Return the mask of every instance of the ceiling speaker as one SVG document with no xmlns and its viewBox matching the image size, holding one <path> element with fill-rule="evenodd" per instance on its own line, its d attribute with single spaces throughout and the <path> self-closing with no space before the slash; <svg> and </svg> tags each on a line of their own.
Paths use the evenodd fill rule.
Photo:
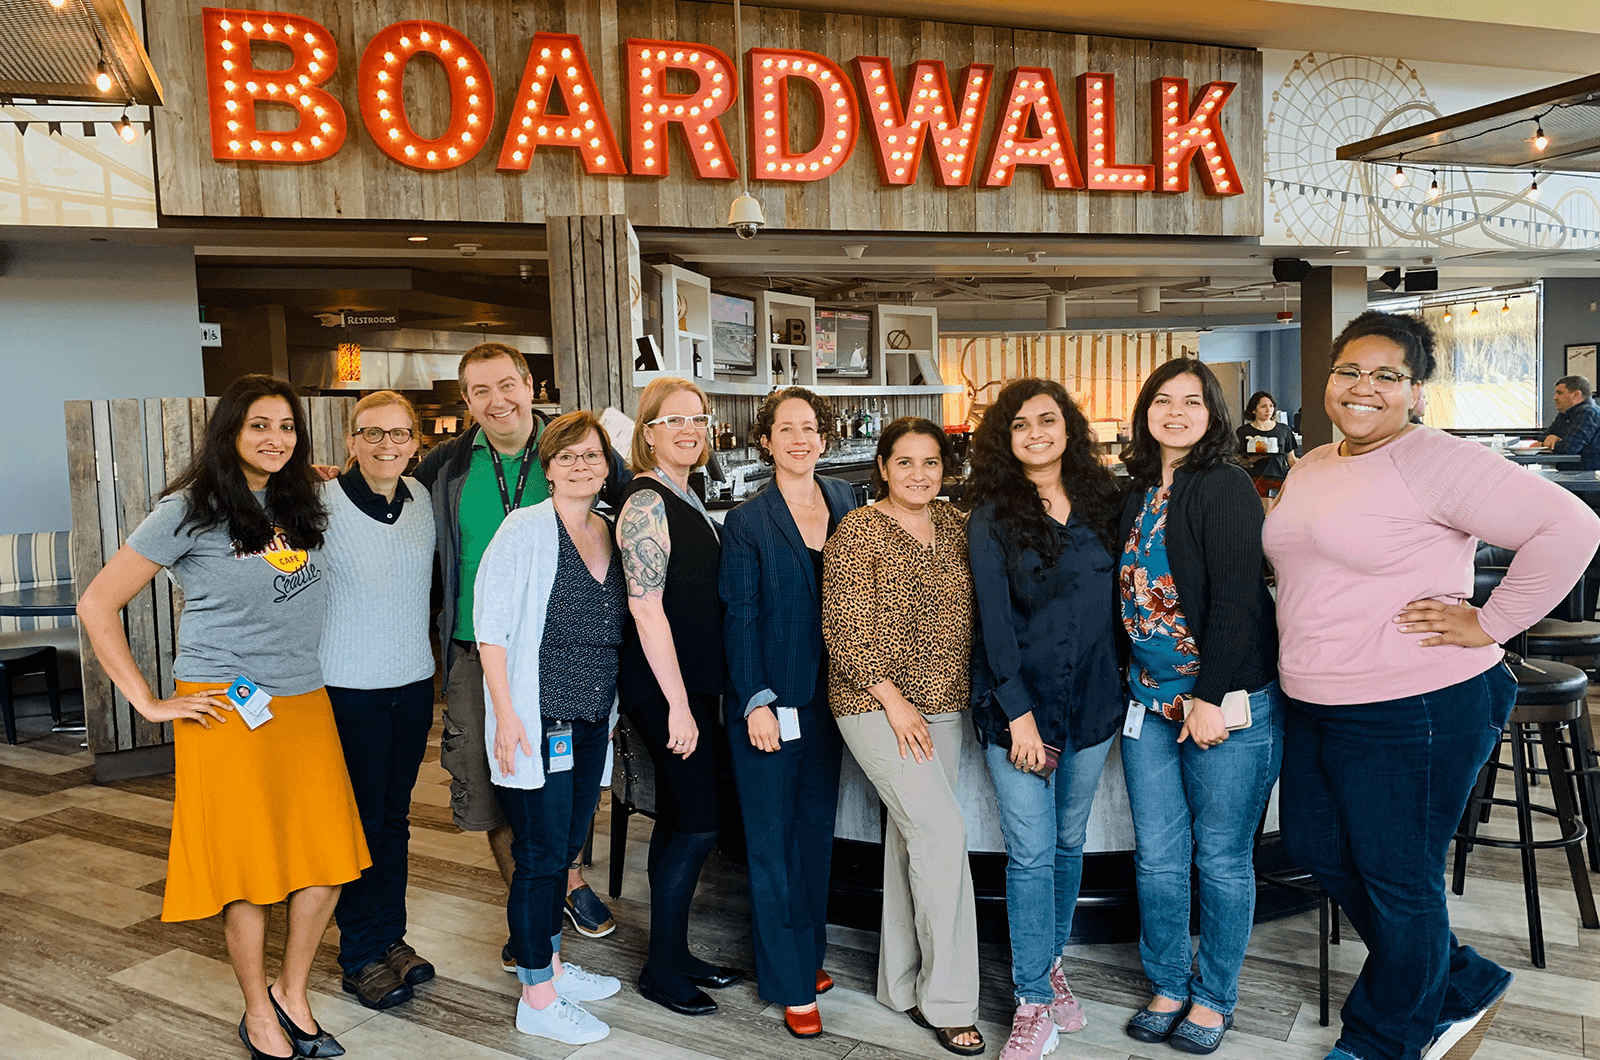
<svg viewBox="0 0 1600 1060">
<path fill-rule="evenodd" d="M 1401 286 L 1402 280 L 1402 274 L 1400 268 L 1394 267 L 1379 276 L 1379 282 L 1392 291 L 1397 289 Z"/>
<path fill-rule="evenodd" d="M 1301 282 L 1312 269 L 1311 263 L 1303 259 L 1287 258 L 1278 258 L 1273 261 L 1273 276 L 1275 281 L 1280 283 Z"/>
<path fill-rule="evenodd" d="M 1439 274 L 1437 269 L 1410 269 L 1404 275 L 1404 291 L 1409 292 L 1429 292 L 1438 290 L 1439 282 Z"/>
</svg>

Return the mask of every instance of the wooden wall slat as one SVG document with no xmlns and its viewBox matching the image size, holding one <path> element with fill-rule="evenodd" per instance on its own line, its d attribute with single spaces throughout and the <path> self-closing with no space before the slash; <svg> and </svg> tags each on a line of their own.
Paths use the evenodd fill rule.
<svg viewBox="0 0 1600 1060">
<path fill-rule="evenodd" d="M 92 402 L 86 401 L 67 401 L 64 409 L 69 470 L 69 488 L 74 532 L 72 536 L 72 569 L 75 595 L 80 596 L 105 562 L 100 532 L 101 518 Z M 86 724 L 86 738 L 93 753 L 115 750 L 116 739 L 112 708 L 112 686 L 80 625 L 79 642 Z"/>
<path fill-rule="evenodd" d="M 148 461 L 145 444 L 142 402 L 138 399 L 115 399 L 110 402 L 111 437 L 117 500 L 117 527 L 122 541 L 149 514 Z M 153 584 L 142 588 L 123 610 L 127 633 L 134 660 L 152 689 L 160 688 L 155 615 L 155 592 Z M 160 743 L 160 726 L 146 721 L 119 697 L 119 710 L 125 710 L 133 747 L 145 747 Z"/>
</svg>

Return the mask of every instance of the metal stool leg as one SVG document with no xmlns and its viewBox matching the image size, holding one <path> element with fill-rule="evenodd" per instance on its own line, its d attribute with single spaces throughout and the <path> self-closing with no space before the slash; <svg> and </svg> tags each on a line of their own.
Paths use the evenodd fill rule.
<svg viewBox="0 0 1600 1060">
<path fill-rule="evenodd" d="M 1329 964 L 1330 906 L 1331 898 L 1324 892 L 1319 901 L 1319 1024 L 1325 1027 L 1329 1025 Z"/>
<path fill-rule="evenodd" d="M 1482 795 L 1484 800 L 1493 800 L 1499 771 L 1496 767 L 1489 772 Z M 1506 732 L 1502 731 L 1502 740 L 1493 747 L 1489 761 L 1492 766 L 1498 767 L 1501 761 L 1501 753 L 1506 742 Z M 1488 823 L 1493 805 L 1491 801 L 1484 801 L 1479 812 L 1478 821 L 1482 824 Z"/>
<path fill-rule="evenodd" d="M 1457 837 L 1452 876 L 1452 891 L 1459 896 L 1464 893 L 1465 872 L 1467 856 L 1471 850 L 1481 822 L 1486 820 L 1489 807 L 1487 800 L 1492 789 L 1494 776 L 1498 771 L 1498 746 L 1494 755 L 1482 768 L 1464 811 L 1461 826 L 1462 836 Z"/>
<path fill-rule="evenodd" d="M 1528 763 L 1525 751 L 1525 727 L 1519 723 L 1512 723 L 1513 780 L 1525 892 L 1525 900 L 1530 936 L 1530 950 L 1531 962 L 1535 967 L 1544 968 L 1546 963 L 1538 889 L 1537 871 L 1534 857 L 1532 824 L 1528 788 Z"/>
<path fill-rule="evenodd" d="M 1574 763 L 1580 772 L 1577 784 L 1582 815 L 1588 830 L 1587 841 L 1590 869 L 1600 873 L 1600 760 L 1597 756 L 1593 734 L 1593 724 L 1586 700 L 1579 719 L 1570 726 Z"/>
<path fill-rule="evenodd" d="M 608 886 L 610 897 L 615 898 L 620 897 L 624 868 L 630 810 L 614 785 L 612 793 L 609 854 L 609 875 Z"/>
<path fill-rule="evenodd" d="M 17 744 L 17 735 L 11 684 L 11 674 L 0 664 L 0 712 L 3 716 L 4 726 L 7 744 Z"/>
<path fill-rule="evenodd" d="M 45 676 L 52 724 L 58 727 L 61 723 L 60 681 L 58 670 L 53 655 L 45 672 Z"/>
<path fill-rule="evenodd" d="M 1553 724 L 1542 724 L 1538 727 L 1550 773 L 1551 786 L 1563 838 L 1573 838 L 1583 827 L 1577 814 L 1572 783 L 1560 734 L 1560 726 Z M 1575 843 L 1565 848 L 1583 926 L 1587 928 L 1600 928 L 1600 918 L 1597 914 L 1584 857 L 1584 853 L 1579 844 Z"/>
</svg>

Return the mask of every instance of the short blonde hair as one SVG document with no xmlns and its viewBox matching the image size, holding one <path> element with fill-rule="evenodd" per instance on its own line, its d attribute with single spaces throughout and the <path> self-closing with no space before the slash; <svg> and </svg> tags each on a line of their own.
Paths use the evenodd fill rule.
<svg viewBox="0 0 1600 1060">
<path fill-rule="evenodd" d="M 538 455 L 543 470 L 547 473 L 551 463 L 558 453 L 583 441 L 591 431 L 596 433 L 603 449 L 609 456 L 611 445 L 607 431 L 596 416 L 588 410 L 578 410 L 556 417 L 545 427 L 539 438 Z"/>
<path fill-rule="evenodd" d="M 671 395 L 681 392 L 691 392 L 699 397 L 704 412 L 710 413 L 710 405 L 706 393 L 696 384 L 687 378 L 675 376 L 659 376 L 645 387 L 640 397 L 636 425 L 631 444 L 630 465 L 636 473 L 655 469 L 659 465 L 654 453 L 645 436 L 645 428 L 649 421 L 657 418 L 664 403 Z M 706 464 L 710 456 L 709 436 L 694 467 L 698 468 Z"/>
<path fill-rule="evenodd" d="M 392 406 L 401 408 L 408 416 L 414 433 L 420 435 L 420 420 L 415 408 L 407 398 L 392 390 L 382 390 L 366 395 L 357 402 L 350 413 L 348 428 L 348 436 L 354 436 L 362 413 L 371 409 Z M 354 453 L 350 453 L 347 458 L 346 468 L 355 466 L 356 460 Z"/>
</svg>

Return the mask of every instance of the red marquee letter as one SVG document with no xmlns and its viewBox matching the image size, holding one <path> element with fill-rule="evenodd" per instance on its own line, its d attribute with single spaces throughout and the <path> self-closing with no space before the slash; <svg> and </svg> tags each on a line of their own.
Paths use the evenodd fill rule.
<svg viewBox="0 0 1600 1060">
<path fill-rule="evenodd" d="M 737 89 L 735 67 L 723 52 L 700 44 L 659 40 L 630 39 L 625 46 L 628 59 L 628 118 L 630 126 L 631 171 L 634 175 L 665 176 L 669 170 L 666 132 L 670 123 L 680 125 L 698 179 L 731 179 L 739 175 L 718 118 L 733 104 Z M 668 92 L 666 74 L 668 69 L 688 71 L 697 77 L 696 89 L 684 95 Z"/>
<path fill-rule="evenodd" d="M 438 22 L 410 21 L 391 25 L 374 36 L 365 51 L 358 70 L 357 91 L 364 124 L 382 152 L 403 165 L 426 171 L 448 170 L 466 163 L 483 148 L 493 123 L 494 94 L 489 71 L 479 51 L 462 34 Z M 451 100 L 449 128 L 437 139 L 424 139 L 417 134 L 406 117 L 403 84 L 410 60 L 421 55 L 433 56 L 446 71 Z"/>
<path fill-rule="evenodd" d="M 1077 82 L 1078 128 L 1081 144 L 1082 168 L 1091 190 L 1146 191 L 1153 187 L 1154 167 L 1148 164 L 1116 164 L 1116 147 L 1115 78 L 1113 74 L 1090 73 L 1081 75 Z"/>
<path fill-rule="evenodd" d="M 321 25 L 303 17 L 263 11 L 202 8 L 202 25 L 213 158 L 226 161 L 297 163 L 322 161 L 336 153 L 345 141 L 347 122 L 340 102 L 319 87 L 334 74 L 339 56 L 331 34 Z M 266 132 L 257 126 L 255 105 L 260 102 L 280 104 L 295 109 L 300 119 L 294 129 L 284 132 Z M 284 70 L 259 70 L 252 64 L 251 41 L 271 42 L 289 48 L 291 65 Z"/>
<path fill-rule="evenodd" d="M 750 173 L 759 179 L 786 181 L 811 181 L 822 179 L 838 170 L 851 153 L 859 130 L 855 95 L 842 68 L 826 57 L 807 51 L 752 48 L 747 53 L 752 135 Z M 809 86 L 819 97 L 820 132 L 817 144 L 805 153 L 794 153 L 789 143 L 788 87 L 792 79 Z"/>
<path fill-rule="evenodd" d="M 1070 140 L 1062 128 L 1062 109 L 1052 72 L 1045 68 L 1019 68 L 1011 74 L 985 165 L 984 187 L 1010 186 L 1017 165 L 1042 166 L 1045 185 L 1053 189 L 1085 187 Z M 1030 127 L 1037 127 L 1039 135 L 1029 136 Z"/>
<path fill-rule="evenodd" d="M 1181 192 L 1189 190 L 1189 163 L 1199 151 L 1203 160 L 1199 167 L 1202 186 L 1207 193 L 1215 195 L 1243 194 L 1243 188 L 1222 130 L 1221 112 L 1237 83 L 1212 81 L 1202 88 L 1198 99 L 1190 106 L 1187 78 L 1161 78 L 1152 82 L 1152 123 L 1153 157 L 1161 159 L 1161 178 L 1158 183 L 1158 191 Z"/>
<path fill-rule="evenodd" d="M 578 149 L 585 171 L 591 175 L 623 175 L 627 172 L 593 73 L 579 38 L 572 34 L 536 33 L 533 39 L 497 169 L 513 173 L 527 170 L 538 145 Z M 558 87 L 565 112 L 551 113 L 552 96 Z"/>
<path fill-rule="evenodd" d="M 962 91 L 959 97 L 952 95 L 944 63 L 925 59 L 912 66 L 905 104 L 896 89 L 891 66 L 886 58 L 863 56 L 852 60 L 871 129 L 881 182 L 886 185 L 909 185 L 916 182 L 924 141 L 931 143 L 938 170 L 937 182 L 944 187 L 968 185 L 972 174 L 971 160 L 976 154 L 975 126 L 984 109 L 994 67 L 987 64 L 971 64 L 962 71 Z"/>
</svg>

